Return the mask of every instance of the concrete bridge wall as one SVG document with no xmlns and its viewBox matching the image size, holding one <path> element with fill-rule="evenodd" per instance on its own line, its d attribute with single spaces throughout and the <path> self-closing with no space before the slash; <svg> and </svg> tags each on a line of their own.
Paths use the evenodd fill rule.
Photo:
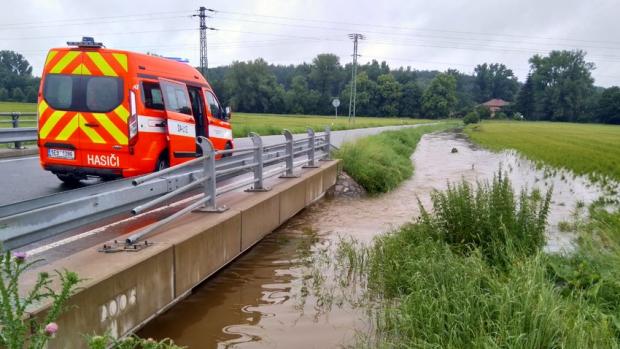
<svg viewBox="0 0 620 349">
<path fill-rule="evenodd" d="M 25 286 L 33 283 L 37 272 L 66 269 L 77 272 L 85 280 L 80 291 L 71 298 L 68 311 L 60 317 L 57 337 L 50 341 L 49 348 L 79 348 L 85 346 L 84 334 L 101 334 L 109 332 L 116 336 L 127 334 L 159 314 L 189 294 L 193 288 L 226 265 L 315 200 L 319 199 L 336 181 L 339 168 L 339 161 L 320 162 L 321 168 L 304 169 L 299 178 L 269 180 L 265 183 L 273 188 L 269 191 L 256 193 L 234 192 L 218 197 L 218 204 L 226 204 L 230 209 L 222 213 L 192 213 L 165 227 L 158 233 L 147 239 L 155 244 L 139 252 L 125 252 L 109 254 L 99 253 L 94 247 L 80 251 L 29 273 Z M 44 304 L 32 312 L 33 316 L 42 317 L 48 306 Z"/>
</svg>

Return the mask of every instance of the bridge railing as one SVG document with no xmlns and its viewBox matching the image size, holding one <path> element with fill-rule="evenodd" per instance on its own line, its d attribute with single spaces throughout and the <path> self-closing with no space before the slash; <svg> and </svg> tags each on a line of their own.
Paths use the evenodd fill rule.
<svg viewBox="0 0 620 349">
<path fill-rule="evenodd" d="M 65 232 L 113 215 L 128 216 L 141 214 L 153 208 L 175 200 L 188 199 L 191 203 L 167 217 L 144 228 L 127 238 L 125 242 L 129 247 L 166 224 L 192 211 L 221 212 L 227 208 L 217 204 L 217 197 L 225 193 L 247 187 L 249 191 L 267 191 L 264 180 L 273 176 L 294 177 L 294 170 L 301 166 L 316 167 L 319 160 L 330 159 L 330 130 L 317 134 L 310 128 L 306 137 L 294 139 L 290 131 L 284 131 L 284 142 L 265 146 L 261 137 L 251 133 L 252 146 L 220 151 L 214 150 L 210 141 L 200 136 L 197 141 L 204 155 L 183 164 L 140 177 L 119 180 L 60 193 L 11 205 L 0 206 L 0 238 L 5 248 L 12 249 Z"/>
<path fill-rule="evenodd" d="M 37 113 L 2 112 L 0 115 L 0 143 L 14 143 L 14 147 L 17 149 L 22 149 L 22 142 L 29 141 L 37 141 L 37 127 L 20 127 L 20 122 L 22 126 L 25 123 L 34 123 L 36 126 L 37 118 L 36 120 Z"/>
</svg>

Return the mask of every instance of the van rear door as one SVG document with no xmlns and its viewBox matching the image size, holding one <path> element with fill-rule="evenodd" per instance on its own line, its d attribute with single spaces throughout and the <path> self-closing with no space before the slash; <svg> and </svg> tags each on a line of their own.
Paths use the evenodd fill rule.
<svg viewBox="0 0 620 349">
<path fill-rule="evenodd" d="M 127 73 L 127 55 L 123 53 L 117 53 L 104 50 L 84 50 L 81 69 L 82 81 L 83 104 L 80 114 L 79 127 L 82 134 L 81 145 L 84 166 L 91 168 L 102 168 L 109 169 L 111 174 L 120 175 L 121 168 L 128 166 L 128 121 L 129 113 L 128 90 L 124 80 L 128 78 Z"/>
<path fill-rule="evenodd" d="M 42 94 L 39 99 L 38 108 L 38 132 L 41 161 L 47 165 L 72 166 L 81 165 L 81 156 L 80 152 L 82 135 L 79 131 L 81 82 L 82 56 L 79 50 L 73 49 L 71 50 L 51 50 L 48 54 L 44 69 L 44 74 L 42 84 Z"/>
<path fill-rule="evenodd" d="M 192 113 L 190 100 L 186 85 L 178 82 L 161 78 L 159 79 L 165 107 L 167 130 L 169 141 L 169 159 L 170 167 L 187 161 L 196 157 L 196 143 L 195 122 Z"/>
</svg>

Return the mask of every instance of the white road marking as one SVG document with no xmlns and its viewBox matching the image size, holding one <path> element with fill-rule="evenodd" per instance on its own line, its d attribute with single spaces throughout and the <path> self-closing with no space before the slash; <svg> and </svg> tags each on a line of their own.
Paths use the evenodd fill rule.
<svg viewBox="0 0 620 349">
<path fill-rule="evenodd" d="M 39 158 L 39 156 L 32 156 L 28 157 L 23 157 L 11 159 L 0 160 L 0 163 L 9 162 L 20 161 L 32 159 Z"/>
<path fill-rule="evenodd" d="M 89 237 L 104 231 L 112 227 L 134 220 L 136 220 L 146 215 L 165 210 L 166 209 L 178 206 L 185 203 L 196 199 L 203 195 L 203 194 L 196 195 L 153 210 L 142 213 L 116 222 L 82 233 L 45 245 L 33 249 L 25 252 L 29 256 L 36 255 L 47 251 L 54 248 L 59 247 L 84 238 Z"/>
</svg>

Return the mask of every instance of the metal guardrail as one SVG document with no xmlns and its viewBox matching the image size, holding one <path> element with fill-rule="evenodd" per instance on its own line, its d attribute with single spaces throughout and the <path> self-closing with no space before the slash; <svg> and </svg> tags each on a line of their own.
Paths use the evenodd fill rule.
<svg viewBox="0 0 620 349">
<path fill-rule="evenodd" d="M 28 141 L 37 141 L 37 127 L 24 127 L 20 128 L 19 125 L 20 121 L 24 122 L 36 122 L 37 113 L 26 113 L 12 112 L 8 113 L 4 112 L 0 114 L 0 125 L 3 125 L 0 129 L 0 143 L 14 143 L 14 148 L 19 149 L 23 148 L 21 142 Z M 11 128 L 5 128 L 3 124 L 11 124 Z M 22 119 L 22 117 L 33 117 L 35 118 Z M 5 120 L 5 118 L 9 117 L 11 118 L 9 120 Z"/>
<path fill-rule="evenodd" d="M 10 205 L 0 206 L 0 239 L 6 249 L 14 249 L 117 214 L 139 214 L 184 194 L 201 189 L 201 197 L 181 210 L 160 221 L 150 225 L 127 238 L 127 243 L 132 244 L 164 225 L 193 210 L 220 212 L 226 208 L 217 205 L 217 195 L 250 186 L 249 192 L 269 190 L 264 184 L 265 179 L 273 176 L 292 177 L 294 169 L 301 166 L 315 167 L 318 159 L 330 159 L 331 144 L 329 127 L 317 136 L 312 129 L 308 129 L 308 137 L 295 139 L 289 131 L 284 131 L 285 142 L 264 146 L 258 134 L 251 134 L 253 146 L 216 152 L 207 138 L 199 137 L 197 142 L 202 149 L 203 156 L 180 165 L 140 177 L 125 179 L 51 195 Z M 217 184 L 234 177 L 237 181 L 217 188 Z M 217 156 L 226 156 L 216 161 Z"/>
</svg>

